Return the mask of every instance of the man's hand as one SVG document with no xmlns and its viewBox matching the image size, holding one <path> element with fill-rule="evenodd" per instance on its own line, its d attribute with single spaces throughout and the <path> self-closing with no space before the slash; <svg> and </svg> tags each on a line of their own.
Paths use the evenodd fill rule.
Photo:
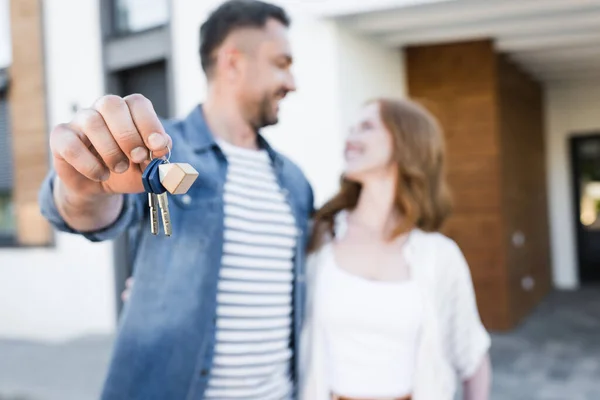
<svg viewBox="0 0 600 400">
<path fill-rule="evenodd" d="M 138 193 L 143 191 L 141 177 L 143 169 L 149 160 L 150 150 L 156 158 L 167 153 L 167 146 L 171 147 L 171 138 L 166 134 L 150 101 L 141 95 L 135 94 L 123 98 L 111 95 L 102 97 L 90 108 L 79 111 L 70 123 L 56 126 L 52 131 L 50 137 L 50 145 L 57 174 L 62 184 L 71 194 L 87 198 L 109 194 Z"/>
<path fill-rule="evenodd" d="M 148 165 L 151 151 L 153 157 L 160 157 L 166 154 L 172 145 L 172 140 L 162 126 L 150 101 L 141 95 L 135 94 L 123 98 L 111 95 L 100 98 L 91 108 L 79 111 L 70 123 L 56 126 L 52 131 L 50 137 L 50 146 L 57 175 L 54 184 L 53 196 L 58 210 L 69 226 L 80 231 L 94 231 L 108 226 L 118 218 L 123 206 L 123 193 L 143 193 L 142 175 L 143 169 Z"/>
</svg>

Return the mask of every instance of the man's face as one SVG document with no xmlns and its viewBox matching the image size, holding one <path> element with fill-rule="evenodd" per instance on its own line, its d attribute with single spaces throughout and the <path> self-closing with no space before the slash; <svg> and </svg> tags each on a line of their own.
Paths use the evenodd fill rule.
<svg viewBox="0 0 600 400">
<path fill-rule="evenodd" d="M 255 45 L 252 51 L 248 52 L 240 66 L 240 74 L 236 86 L 237 96 L 244 114 L 254 128 L 257 129 L 278 123 L 279 102 L 291 91 L 296 89 L 294 78 L 291 70 L 292 60 L 290 44 L 287 35 L 287 27 L 275 20 L 269 20 L 258 37 L 259 42 Z"/>
</svg>

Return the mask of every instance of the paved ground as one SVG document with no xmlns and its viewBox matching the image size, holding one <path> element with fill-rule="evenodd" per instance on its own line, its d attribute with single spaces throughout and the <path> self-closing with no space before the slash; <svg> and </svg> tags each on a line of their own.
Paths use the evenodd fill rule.
<svg viewBox="0 0 600 400">
<path fill-rule="evenodd" d="M 24 342 L 0 341 L 0 400 L 96 400 L 101 387 L 109 357 L 112 340 L 108 337 L 92 337 L 55 346 L 38 345 Z"/>
<path fill-rule="evenodd" d="M 521 327 L 507 335 L 494 335 L 492 354 L 494 369 L 494 400 L 600 400 L 600 287 L 593 287 L 574 292 L 553 293 L 525 322 Z"/>
<path fill-rule="evenodd" d="M 494 370 L 493 400 L 600 400 L 600 288 L 589 288 L 576 292 L 558 292 L 551 294 L 526 322 L 512 333 L 504 335 L 493 335 L 492 359 Z M 97 399 L 109 357 L 111 337 L 85 338 L 58 346 L 46 346 L 20 342 L 0 341 L 0 400 L 93 400 Z"/>
</svg>

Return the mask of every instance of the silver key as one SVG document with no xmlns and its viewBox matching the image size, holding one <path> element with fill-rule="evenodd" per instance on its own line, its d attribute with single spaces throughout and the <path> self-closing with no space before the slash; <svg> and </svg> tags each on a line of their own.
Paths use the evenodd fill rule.
<svg viewBox="0 0 600 400">
<path fill-rule="evenodd" d="M 148 199 L 150 211 L 151 232 L 154 236 L 158 234 L 158 212 L 157 205 L 158 207 L 157 195 L 152 193 L 148 193 Z"/>
<path fill-rule="evenodd" d="M 158 203 L 160 208 L 163 225 L 164 232 L 166 236 L 171 236 L 172 232 L 171 222 L 169 210 L 168 205 L 168 195 L 166 191 L 164 193 L 157 195 L 158 199 Z"/>
</svg>

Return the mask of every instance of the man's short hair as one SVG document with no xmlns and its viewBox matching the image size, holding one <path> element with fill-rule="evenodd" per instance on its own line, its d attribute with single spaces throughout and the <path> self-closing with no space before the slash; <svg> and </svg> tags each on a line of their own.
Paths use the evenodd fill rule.
<svg viewBox="0 0 600 400">
<path fill-rule="evenodd" d="M 229 0 L 224 3 L 214 10 L 207 20 L 202 25 L 200 31 L 200 55 L 202 67 L 208 77 L 215 62 L 215 51 L 233 31 L 243 28 L 263 28 L 269 19 L 273 19 L 283 24 L 284 26 L 289 27 L 291 22 L 289 17 L 281 7 L 268 3 L 256 0 Z"/>
</svg>

